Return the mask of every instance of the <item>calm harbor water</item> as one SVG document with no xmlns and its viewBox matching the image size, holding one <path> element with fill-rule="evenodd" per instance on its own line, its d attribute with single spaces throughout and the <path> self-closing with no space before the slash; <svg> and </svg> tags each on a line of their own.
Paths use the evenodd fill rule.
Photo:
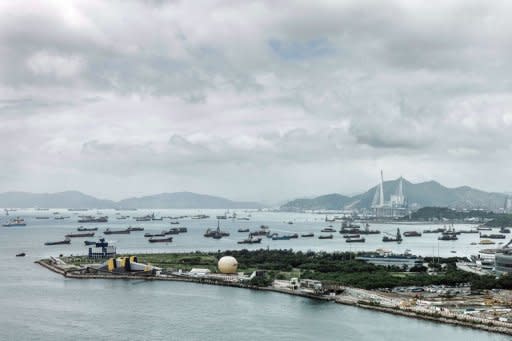
<svg viewBox="0 0 512 341">
<path fill-rule="evenodd" d="M 77 228 L 76 214 L 61 209 L 62 214 L 73 218 L 62 220 L 34 220 L 35 215 L 50 215 L 53 211 L 21 211 L 10 213 L 26 217 L 28 227 L 0 228 L 0 270 L 3 276 L 0 285 L 0 340 L 89 340 L 115 339 L 120 340 L 249 340 L 257 339 L 280 340 L 430 340 L 434 338 L 450 340 L 509 340 L 504 336 L 458 327 L 411 319 L 287 295 L 188 283 L 128 281 L 84 280 L 65 279 L 33 263 L 36 259 L 49 255 L 86 253 L 82 238 L 74 240 L 70 246 L 43 247 L 45 240 L 61 240 L 65 234 Z M 255 228 L 264 223 L 277 232 L 319 232 L 326 224 L 323 216 L 296 214 L 253 212 L 250 221 L 222 221 L 222 228 L 231 232 L 231 236 L 219 241 L 203 238 L 202 234 L 207 227 L 216 227 L 216 220 L 183 220 L 183 226 L 189 227 L 189 233 L 177 236 L 172 244 L 155 246 L 146 242 L 143 232 L 160 230 L 171 226 L 165 221 L 139 223 L 113 219 L 107 224 L 98 225 L 101 232 L 105 226 L 120 228 L 129 225 L 145 227 L 146 231 L 124 236 L 110 236 L 122 252 L 207 250 L 230 249 L 237 247 L 236 241 L 246 236 L 235 231 L 242 226 Z M 260 247 L 324 250 L 347 250 L 352 247 L 344 242 L 338 232 L 334 240 L 303 239 L 277 242 L 265 241 Z M 385 247 L 398 252 L 408 248 L 414 253 L 432 254 L 434 245 L 437 253 L 437 240 L 429 236 L 405 242 L 399 246 L 386 244 Z M 470 241 L 477 240 L 477 235 L 467 235 L 468 239 L 439 245 L 440 254 L 449 254 L 453 248 L 460 254 L 471 253 Z M 368 237 L 369 242 L 357 247 L 370 250 L 385 246 L 380 240 L 382 236 Z M 197 211 L 169 211 L 154 211 L 163 215 L 197 214 Z M 397 228 L 391 225 L 371 226 L 389 232 Z M 403 230 L 423 230 L 425 226 L 403 226 Z M 120 212 L 129 215 L 144 215 L 146 211 Z M 16 259 L 15 254 L 22 251 L 27 252 L 27 257 Z M 220 211 L 202 211 L 214 217 Z M 104 210 L 104 214 L 114 217 L 116 212 Z M 292 226 L 284 222 L 295 221 Z"/>
</svg>

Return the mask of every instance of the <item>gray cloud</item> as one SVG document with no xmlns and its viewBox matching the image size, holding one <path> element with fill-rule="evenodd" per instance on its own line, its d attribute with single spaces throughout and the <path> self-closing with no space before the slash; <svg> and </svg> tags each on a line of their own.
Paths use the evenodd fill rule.
<svg viewBox="0 0 512 341">
<path fill-rule="evenodd" d="M 187 189 L 253 200 L 278 200 L 293 196 L 337 191 L 353 193 L 373 184 L 381 167 L 389 177 L 402 175 L 414 181 L 436 179 L 451 186 L 468 184 L 492 190 L 510 190 L 512 183 L 508 179 L 512 111 L 510 51 L 511 4 L 451 1 L 436 6 L 414 1 L 393 1 L 379 4 L 372 1 L 321 2 L 160 2 L 115 2 L 89 1 L 59 3 L 29 2 L 0 5 L 0 135 L 0 156 L 6 165 L 0 172 L 0 188 L 42 191 L 77 189 L 108 197 Z"/>
</svg>

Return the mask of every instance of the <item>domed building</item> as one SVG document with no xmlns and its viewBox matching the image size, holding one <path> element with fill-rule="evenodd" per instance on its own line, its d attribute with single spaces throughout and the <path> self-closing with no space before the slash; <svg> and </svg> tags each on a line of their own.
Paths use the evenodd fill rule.
<svg viewBox="0 0 512 341">
<path fill-rule="evenodd" d="M 233 274 L 237 272 L 238 264 L 237 260 L 234 257 L 230 256 L 223 256 L 218 262 L 218 268 L 221 273 L 226 274 Z"/>
</svg>

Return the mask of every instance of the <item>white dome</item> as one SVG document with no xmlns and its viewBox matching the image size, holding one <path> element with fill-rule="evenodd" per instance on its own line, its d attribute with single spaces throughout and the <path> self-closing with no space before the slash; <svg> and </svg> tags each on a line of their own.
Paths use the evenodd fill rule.
<svg viewBox="0 0 512 341">
<path fill-rule="evenodd" d="M 221 273 L 227 274 L 236 273 L 237 271 L 238 263 L 236 259 L 234 257 L 230 256 L 224 256 L 219 260 L 218 264 L 218 268 Z"/>
</svg>

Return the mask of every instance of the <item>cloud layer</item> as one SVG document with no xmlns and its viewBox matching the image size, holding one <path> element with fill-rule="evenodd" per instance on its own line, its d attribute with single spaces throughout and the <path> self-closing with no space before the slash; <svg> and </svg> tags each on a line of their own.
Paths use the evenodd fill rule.
<svg viewBox="0 0 512 341">
<path fill-rule="evenodd" d="M 133 1 L 118 2 L 90 1 L 27 1 L 0 3 L 0 159 L 0 190 L 57 191 L 71 188 L 111 198 L 167 191 L 190 190 L 228 196 L 232 198 L 273 202 L 297 196 L 330 192 L 353 193 L 374 185 L 381 167 L 389 178 L 402 175 L 413 181 L 435 179 L 451 186 L 467 184 L 501 192 L 512 189 L 510 151 L 512 116 L 511 73 L 512 42 L 510 38 L 512 6 L 506 2 L 490 4 L 470 1 L 450 1 L 434 6 L 424 1 L 389 1 L 381 4 L 370 1 L 241 2 L 221 1 Z"/>
</svg>

